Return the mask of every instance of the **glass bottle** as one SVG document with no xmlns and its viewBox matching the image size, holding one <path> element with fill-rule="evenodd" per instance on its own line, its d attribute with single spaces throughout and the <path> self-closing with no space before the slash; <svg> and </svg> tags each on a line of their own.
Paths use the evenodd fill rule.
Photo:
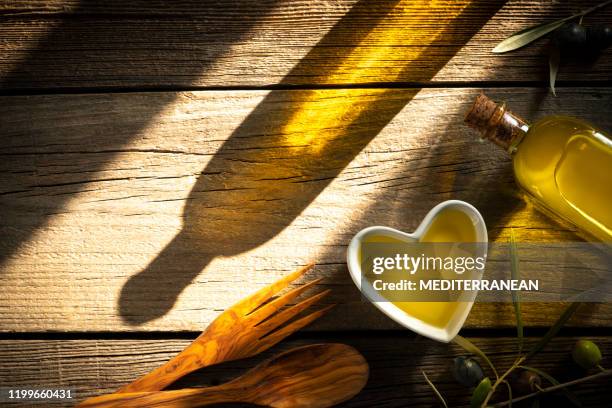
<svg viewBox="0 0 612 408">
<path fill-rule="evenodd" d="M 612 140 L 587 122 L 571 117 L 559 115 L 550 115 L 530 124 L 506 109 L 505 104 L 498 104 L 481 93 L 466 115 L 465 120 L 467 124 L 481 132 L 483 139 L 487 139 L 506 150 L 512 157 L 514 173 L 517 183 L 536 203 L 571 223 L 597 240 L 608 242 L 612 241 Z"/>
</svg>

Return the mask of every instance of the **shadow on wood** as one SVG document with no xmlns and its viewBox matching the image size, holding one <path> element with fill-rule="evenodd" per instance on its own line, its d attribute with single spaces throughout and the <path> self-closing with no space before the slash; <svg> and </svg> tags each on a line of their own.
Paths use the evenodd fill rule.
<svg viewBox="0 0 612 408">
<path fill-rule="evenodd" d="M 226 2 L 191 5 L 193 12 L 185 5 L 172 2 L 134 4 L 120 0 L 113 0 L 102 3 L 91 0 L 82 0 L 76 9 L 66 14 L 42 13 L 40 18 L 62 19 L 14 69 L 2 77 L 0 89 L 7 90 L 29 88 L 38 83 L 41 88 L 55 88 L 52 72 L 74 72 L 79 81 L 74 82 L 74 89 L 80 90 L 87 85 L 87 75 L 83 78 L 83 72 L 92 71 L 99 86 L 106 76 L 113 87 L 134 84 L 134 78 L 151 78 L 151 85 L 157 85 L 160 80 L 151 64 L 150 53 L 156 51 L 142 48 L 154 43 L 160 45 L 160 64 L 170 56 L 174 59 L 186 58 L 203 61 L 196 71 L 193 64 L 183 67 L 175 65 L 173 69 L 181 74 L 186 82 L 195 82 L 226 49 L 209 46 L 198 39 L 202 32 L 221 32 L 228 47 L 241 40 L 257 22 L 255 18 L 232 26 L 232 30 L 225 30 L 228 19 L 233 18 L 234 8 L 248 7 L 253 3 L 247 0 L 234 0 L 231 8 Z M 131 118 L 129 127 L 118 128 L 112 133 L 101 123 L 90 124 L 99 128 L 104 138 L 103 144 L 93 139 L 88 151 L 73 152 L 82 156 L 93 154 L 84 172 L 68 176 L 71 180 L 60 180 L 56 186 L 70 186 L 70 191 L 55 195 L 47 192 L 56 185 L 39 177 L 37 166 L 46 159 L 43 155 L 61 150 L 69 154 L 78 147 L 63 143 L 58 145 L 57 135 L 45 132 L 14 133 L 4 127 L 0 118 L 0 140 L 19 141 L 7 143 L 12 148 L 1 153 L 24 157 L 22 163 L 9 171 L 29 174 L 29 185 L 4 185 L 0 198 L 0 231 L 5 237 L 0 248 L 0 264 L 13 254 L 37 230 L 45 226 L 50 216 L 59 212 L 73 195 L 85 190 L 87 186 L 121 148 L 142 132 L 154 117 L 160 114 L 165 107 L 173 102 L 176 94 L 167 92 L 138 106 L 138 119 Z M 189 49 L 185 50 L 185 38 L 175 39 L 178 25 L 193 32 Z M 277 4 L 276 0 L 257 2 L 263 16 Z M 122 18 L 139 20 L 137 33 L 122 24 Z M 72 50 L 71 58 L 54 58 L 56 52 L 63 50 Z M 14 197 L 21 190 L 32 191 L 28 198 Z M 0 18 L 18 20 L 23 17 L 17 12 Z M 67 112 L 65 117 L 55 118 L 67 122 L 76 119 Z M 108 152 L 101 161 L 96 147 Z M 115 14 L 114 18 L 108 18 L 109 10 Z M 121 63 L 122 59 L 131 62 L 126 65 Z M 8 111 L 1 114 L 11 115 Z"/>
<path fill-rule="evenodd" d="M 507 153 L 490 143 L 481 143 L 478 136 L 463 123 L 464 113 L 473 104 L 469 93 L 477 95 L 479 90 L 466 91 L 467 97 L 446 105 L 447 110 L 435 114 L 438 119 L 439 128 L 424 125 L 430 131 L 432 142 L 429 148 L 407 157 L 404 163 L 398 159 L 397 170 L 377 180 L 379 188 L 374 195 L 376 201 L 351 222 L 346 229 L 334 232 L 346 242 L 361 229 L 375 225 L 382 225 L 410 232 L 414 231 L 429 209 L 439 202 L 451 199 L 464 200 L 474 205 L 482 214 L 489 232 L 489 242 L 508 242 L 510 228 L 515 228 L 518 242 L 572 242 L 581 240 L 571 229 L 563 228 L 526 202 L 514 180 L 511 160 Z M 352 316 L 364 314 L 378 316 L 375 327 L 387 327 L 389 318 L 377 311 L 368 301 L 361 298 L 358 290 L 354 287 L 346 266 L 343 261 L 345 248 L 329 248 L 317 261 L 321 263 L 322 274 L 331 278 L 325 281 L 336 289 L 331 293 L 329 301 L 338 304 L 334 311 L 334 316 L 337 321 L 354 320 Z M 508 303 L 476 302 L 467 323 L 471 327 L 483 325 L 485 321 L 494 321 L 499 327 L 514 325 L 514 312 L 508 293 Z M 542 100 L 546 99 L 541 111 L 552 112 L 555 99 L 551 97 L 546 98 L 532 91 L 526 93 L 515 89 L 495 91 L 498 100 L 512 100 L 522 113 L 537 112 Z M 530 316 L 537 315 L 542 304 L 527 302 L 522 308 Z M 547 305 L 549 313 L 557 313 L 560 305 L 551 303 Z M 543 323 L 530 320 L 526 324 L 537 326 Z M 429 95 L 424 91 L 417 98 L 428 99 Z M 580 313 L 584 319 L 593 313 Z M 541 90 L 545 96 L 548 90 Z"/>
<path fill-rule="evenodd" d="M 182 230 L 143 271 L 130 278 L 122 290 L 119 302 L 120 313 L 126 322 L 137 325 L 162 316 L 171 309 L 179 294 L 215 257 L 236 255 L 256 248 L 274 237 L 291 223 L 420 90 L 415 88 L 402 91 L 383 89 L 349 89 L 319 91 L 271 92 L 253 111 L 222 146 L 201 173 L 188 198 L 184 209 Z M 392 82 L 399 77 L 418 83 L 428 82 L 502 5 L 503 1 L 472 1 L 439 4 L 425 0 L 416 3 L 407 1 L 377 2 L 362 0 L 349 11 L 289 74 L 333 78 L 337 76 L 351 84 L 390 58 L 407 61 L 403 69 L 380 81 Z M 324 56 L 330 58 L 328 48 L 345 35 L 352 39 L 355 47 L 343 49 L 342 55 L 334 55 L 337 65 L 325 72 L 317 71 L 316 61 Z M 378 16 L 367 26 L 356 25 L 357 17 L 364 14 Z M 433 19 L 446 21 L 438 30 L 427 29 L 427 24 Z M 421 28 L 407 34 L 405 26 Z M 440 55 L 440 48 L 451 51 Z"/>
</svg>

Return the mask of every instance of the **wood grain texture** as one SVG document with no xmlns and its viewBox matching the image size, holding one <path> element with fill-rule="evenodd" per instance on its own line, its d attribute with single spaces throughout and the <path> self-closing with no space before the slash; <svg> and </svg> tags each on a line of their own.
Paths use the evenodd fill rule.
<svg viewBox="0 0 612 408">
<path fill-rule="evenodd" d="M 544 86 L 548 74 L 546 40 L 511 54 L 495 55 L 490 52 L 494 45 L 517 30 L 542 22 L 566 16 L 599 2 L 595 0 L 567 2 L 480 0 L 413 1 L 323 0 L 201 2 L 193 0 L 180 2 L 61 0 L 34 2 L 8 0 L 0 5 L 0 88 L 8 89 L 199 86 L 246 86 L 336 84 L 403 82 L 540 81 Z M 607 81 L 612 75 L 612 54 L 608 51 L 597 61 L 572 62 L 565 58 L 558 80 L 579 80 Z M 608 9 L 587 17 L 585 24 L 610 21 L 612 10 Z"/>
<path fill-rule="evenodd" d="M 339 305 L 316 326 L 320 329 L 372 329 L 397 327 L 361 299 L 345 267 L 345 245 L 359 229 L 379 223 L 411 232 L 434 204 L 453 197 L 471 202 L 483 213 L 492 241 L 505 241 L 512 226 L 522 242 L 571 241 L 579 237 L 538 212 L 518 196 L 507 156 L 493 146 L 476 143 L 476 137 L 461 121 L 478 89 L 342 89 L 338 90 L 153 93 L 0 97 L 1 136 L 0 187 L 1 275 L 0 326 L 3 331 L 61 331 L 202 330 L 226 307 L 299 266 L 314 261 L 319 264 L 311 276 L 326 278 L 322 286 L 334 290 L 328 301 Z M 517 114 L 532 118 L 560 111 L 590 120 L 609 131 L 612 88 L 561 89 L 559 98 L 551 98 L 544 89 L 523 88 L 487 90 L 493 98 L 505 99 Z M 511 305 L 478 304 L 466 324 L 471 327 L 512 326 L 514 322 Z M 526 325 L 549 325 L 561 310 L 553 304 L 529 304 L 524 307 Z M 610 326 L 610 305 L 588 305 L 571 324 L 575 325 Z"/>
<path fill-rule="evenodd" d="M 456 346 L 439 343 L 405 332 L 384 336 L 374 336 L 370 333 L 347 335 L 330 334 L 303 336 L 286 341 L 254 358 L 205 369 L 192 374 L 174 385 L 175 389 L 197 386 L 217 385 L 235 378 L 264 359 L 294 347 L 323 341 L 345 343 L 353 346 L 364 355 L 370 366 L 370 378 L 365 389 L 356 397 L 340 407 L 411 407 L 436 406 L 436 399 L 422 377 L 421 370 L 425 372 L 447 398 L 451 407 L 467 406 L 471 390 L 458 385 L 452 377 L 450 366 L 454 357 L 465 353 Z M 12 375 L 0 375 L 0 386 L 23 386 L 36 384 L 45 387 L 71 387 L 75 389 L 79 399 L 114 391 L 122 385 L 160 365 L 187 345 L 189 340 L 160 340 L 0 340 L 0 366 Z M 531 366 L 547 371 L 561 382 L 582 375 L 572 364 L 570 354 L 575 338 L 558 337 L 531 362 Z M 514 362 L 516 339 L 496 337 L 492 338 L 471 338 L 492 360 L 500 370 Z M 605 381 L 584 384 L 572 389 L 584 405 L 590 407 L 604 407 L 612 396 L 610 387 Z M 612 353 L 612 342 L 609 337 L 595 337 L 591 339 L 598 343 L 604 356 L 603 365 L 609 367 Z M 566 406 L 566 400 L 554 397 L 546 406 Z M 532 347 L 536 338 L 527 338 L 525 347 Z"/>
<path fill-rule="evenodd" d="M 276 296 L 293 281 L 299 278 L 312 268 L 312 264 L 294 272 L 251 295 L 224 311 L 186 348 L 163 365 L 118 390 L 119 394 L 161 390 L 185 375 L 199 369 L 224 362 L 247 358 L 256 355 L 273 346 L 323 315 L 326 310 L 322 308 L 316 312 L 300 316 L 301 312 L 322 299 L 329 291 L 314 295 L 289 308 L 282 308 L 317 282 L 312 281 L 281 296 Z M 195 397 L 200 400 L 201 394 Z M 251 400 L 239 400 L 243 401 L 256 402 Z M 117 401 L 111 399 L 112 404 Z M 171 402 L 175 399 L 170 397 Z"/>
<path fill-rule="evenodd" d="M 149 392 L 135 392 L 107 394 L 86 400 L 78 407 L 103 408 L 119 407 L 124 408 L 148 407 L 171 408 L 207 406 L 223 403 L 240 402 L 275 408 L 326 408 L 334 406 L 350 399 L 359 393 L 367 383 L 369 371 L 368 364 L 360 353 L 352 347 L 345 344 L 335 343 L 321 343 L 294 348 L 263 361 L 239 377 L 220 385 L 211 387 Z"/>
</svg>

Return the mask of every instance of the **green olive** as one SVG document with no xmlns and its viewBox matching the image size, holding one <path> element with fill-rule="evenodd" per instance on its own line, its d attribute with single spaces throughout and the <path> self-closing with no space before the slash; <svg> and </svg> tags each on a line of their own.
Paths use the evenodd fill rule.
<svg viewBox="0 0 612 408">
<path fill-rule="evenodd" d="M 591 341 L 587 340 L 579 340 L 575 345 L 572 354 L 573 360 L 580 366 L 585 369 L 589 369 L 597 366 L 601 362 L 602 356 L 601 352 L 599 348 L 596 344 Z"/>
<path fill-rule="evenodd" d="M 486 376 L 478 385 L 475 389 L 472 395 L 470 403 L 471 408 L 477 408 L 481 407 L 492 387 L 491 380 Z"/>
<path fill-rule="evenodd" d="M 455 358 L 453 362 L 453 368 L 452 370 L 454 378 L 461 384 L 467 387 L 471 387 L 475 386 L 485 377 L 482 369 L 478 362 L 472 358 L 460 356 Z"/>
</svg>

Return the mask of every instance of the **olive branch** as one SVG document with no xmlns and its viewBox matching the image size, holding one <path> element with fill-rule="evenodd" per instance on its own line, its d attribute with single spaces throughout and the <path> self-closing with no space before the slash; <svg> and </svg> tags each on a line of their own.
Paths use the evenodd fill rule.
<svg viewBox="0 0 612 408">
<path fill-rule="evenodd" d="M 580 306 L 579 302 L 570 303 L 556 321 L 532 348 L 529 352 L 523 354 L 523 323 L 521 315 L 520 296 L 516 291 L 512 291 L 512 298 L 516 323 L 518 348 L 518 355 L 509 368 L 500 373 L 486 354 L 469 340 L 458 334 L 452 341 L 469 353 L 477 357 L 489 367 L 494 377 L 494 381 L 482 374 L 482 369 L 478 366 L 481 378 L 477 380 L 476 386 L 472 394 L 471 403 L 471 408 L 500 407 L 512 407 L 513 403 L 535 398 L 554 392 L 561 391 L 574 406 L 581 407 L 581 402 L 566 388 L 585 382 L 607 377 L 612 375 L 612 369 L 605 369 L 598 363 L 601 359 L 601 353 L 595 344 L 591 342 L 579 341 L 574 349 L 573 357 L 576 362 L 584 368 L 597 368 L 599 372 L 566 382 L 561 383 L 545 372 L 536 368 L 523 365 L 543 349 L 558 333 Z M 529 385 L 531 392 L 521 396 L 513 397 L 512 388 L 507 378 L 517 369 L 531 375 Z M 510 239 L 510 248 L 511 270 L 512 279 L 519 279 L 519 261 L 516 243 L 513 230 Z M 493 398 L 501 384 L 505 384 L 508 391 L 508 399 L 489 406 L 489 401 Z M 442 406 L 449 407 L 442 394 L 423 371 L 426 382 L 432 389 Z M 541 386 L 541 377 L 551 384 L 545 388 Z M 539 402 L 536 398 L 534 406 L 539 406 Z"/>
<path fill-rule="evenodd" d="M 589 14 L 612 4 L 612 0 L 608 0 L 573 15 L 550 22 L 541 23 L 516 32 L 495 46 L 492 50 L 493 53 L 501 54 L 519 49 L 550 33 L 562 31 L 571 22 L 579 19 L 578 25 L 581 26 L 584 17 Z M 555 84 L 560 65 L 561 57 L 559 46 L 554 45 L 550 48 L 548 65 L 549 67 L 549 85 L 552 92 L 556 96 Z M 609 43 L 602 48 L 606 48 Z"/>
</svg>

